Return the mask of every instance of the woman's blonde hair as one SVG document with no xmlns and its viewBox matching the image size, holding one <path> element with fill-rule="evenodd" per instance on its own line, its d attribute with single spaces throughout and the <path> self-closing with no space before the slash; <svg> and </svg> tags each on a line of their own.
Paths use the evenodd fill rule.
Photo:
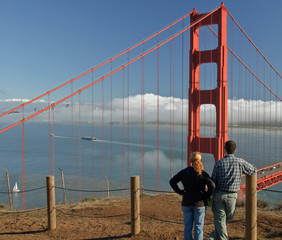
<svg viewBox="0 0 282 240">
<path fill-rule="evenodd" d="M 194 169 L 197 173 L 199 175 L 201 175 L 204 169 L 201 159 L 202 157 L 201 158 L 201 153 L 199 152 L 193 152 L 191 155 L 190 159 L 192 163 L 192 165 Z"/>
</svg>

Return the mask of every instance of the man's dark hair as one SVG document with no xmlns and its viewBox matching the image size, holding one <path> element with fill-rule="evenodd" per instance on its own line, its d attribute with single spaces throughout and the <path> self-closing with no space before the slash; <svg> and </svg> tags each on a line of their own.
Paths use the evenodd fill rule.
<svg viewBox="0 0 282 240">
<path fill-rule="evenodd" d="M 236 149 L 236 143 L 234 141 L 230 140 L 230 141 L 225 142 L 225 146 L 224 147 L 227 153 L 230 154 L 234 154 L 234 153 Z"/>
</svg>

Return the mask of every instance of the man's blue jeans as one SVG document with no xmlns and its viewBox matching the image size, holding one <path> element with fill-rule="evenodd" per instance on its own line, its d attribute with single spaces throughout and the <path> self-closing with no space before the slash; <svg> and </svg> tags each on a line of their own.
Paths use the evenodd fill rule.
<svg viewBox="0 0 282 240">
<path fill-rule="evenodd" d="M 189 206 L 182 206 L 182 208 L 184 219 L 184 239 L 187 240 L 193 240 L 192 235 L 193 223 L 194 225 L 194 240 L 202 240 L 203 238 L 203 227 L 205 218 L 206 208 L 205 206 L 201 207 Z"/>
<path fill-rule="evenodd" d="M 222 240 L 228 240 L 227 228 L 226 227 L 227 223 L 233 218 L 235 211 L 236 207 L 237 193 L 230 193 L 219 191 L 216 190 L 213 196 L 212 210 L 212 212 L 213 210 L 215 231 L 210 235 L 209 239 Z"/>
</svg>

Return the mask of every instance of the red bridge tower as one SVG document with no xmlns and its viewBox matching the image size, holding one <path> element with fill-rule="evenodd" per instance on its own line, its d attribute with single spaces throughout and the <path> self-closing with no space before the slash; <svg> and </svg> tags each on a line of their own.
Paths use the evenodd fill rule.
<svg viewBox="0 0 282 240">
<path fill-rule="evenodd" d="M 197 151 L 213 154 L 216 161 L 222 158 L 224 153 L 223 150 L 224 144 L 227 139 L 227 102 L 228 98 L 227 79 L 227 11 L 223 3 L 220 8 L 191 28 L 190 37 L 190 57 L 189 80 L 189 120 L 187 144 L 187 162 L 190 166 L 190 156 L 192 152 Z M 215 105 L 216 111 L 216 135 L 214 138 L 202 137 L 200 135 L 200 106 L 203 104 L 211 104 Z M 216 49 L 203 51 L 199 51 L 199 27 L 218 23 L 218 45 Z M 211 63 L 213 62 L 217 64 L 217 86 L 215 89 L 207 90 L 200 90 L 200 65 L 204 63 Z M 191 23 L 192 23 L 201 18 L 206 14 L 198 14 L 195 9 L 190 18 Z"/>
</svg>

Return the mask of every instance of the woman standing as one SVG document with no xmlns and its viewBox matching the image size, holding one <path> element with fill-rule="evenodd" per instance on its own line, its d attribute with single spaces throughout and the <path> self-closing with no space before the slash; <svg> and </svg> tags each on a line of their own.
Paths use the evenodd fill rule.
<svg viewBox="0 0 282 240">
<path fill-rule="evenodd" d="M 203 228 L 206 210 L 207 203 L 207 199 L 212 195 L 215 185 L 208 174 L 204 170 L 203 165 L 201 159 L 201 152 L 192 152 L 191 157 L 192 167 L 188 167 L 182 170 L 178 173 L 170 180 L 170 184 L 174 191 L 182 196 L 182 209 L 184 217 L 184 240 L 192 240 L 192 230 L 194 224 L 194 240 L 203 240 Z M 180 181 L 185 189 L 183 191 L 177 186 Z"/>
</svg>

